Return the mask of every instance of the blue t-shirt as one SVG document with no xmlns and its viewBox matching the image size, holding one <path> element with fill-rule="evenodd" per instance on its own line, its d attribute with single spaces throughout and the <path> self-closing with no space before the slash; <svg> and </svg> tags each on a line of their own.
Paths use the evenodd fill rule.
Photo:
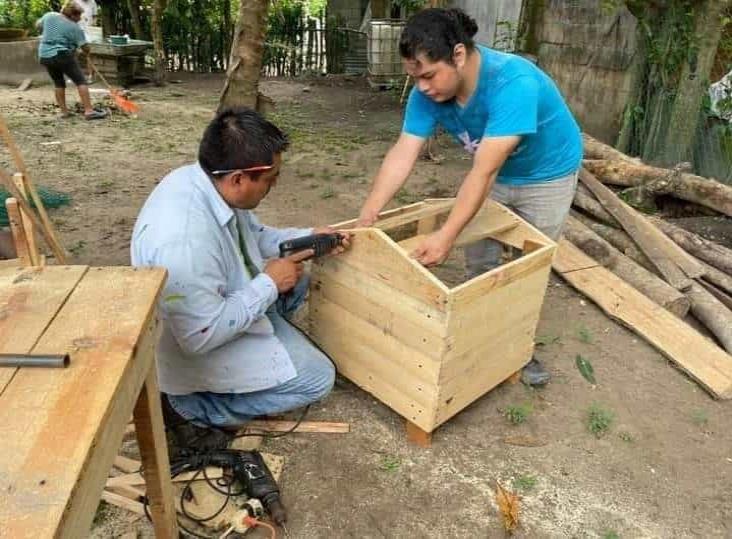
<svg viewBox="0 0 732 539">
<path fill-rule="evenodd" d="M 40 19 L 40 23 L 42 30 L 42 34 L 39 46 L 39 58 L 52 58 L 61 53 L 73 51 L 87 42 L 83 31 L 78 24 L 59 13 L 53 12 L 48 12 Z"/>
<path fill-rule="evenodd" d="M 476 89 L 464 107 L 454 100 L 444 103 L 434 102 L 414 87 L 411 92 L 406 109 L 403 132 L 423 138 L 431 137 L 438 123 L 472 154 L 483 137 L 521 136 L 521 141 L 499 171 L 498 183 L 518 185 L 549 181 L 569 174 L 578 169 L 581 163 L 583 149 L 580 129 L 553 80 L 533 63 L 517 55 L 503 53 L 478 45 L 480 56 L 480 73 Z"/>
</svg>

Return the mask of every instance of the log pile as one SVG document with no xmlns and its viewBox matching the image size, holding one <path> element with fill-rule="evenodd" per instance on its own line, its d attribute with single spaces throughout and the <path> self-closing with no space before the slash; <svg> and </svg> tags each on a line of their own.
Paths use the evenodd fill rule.
<svg viewBox="0 0 732 539">
<path fill-rule="evenodd" d="M 554 265 L 556 271 L 610 315 L 641 335 L 717 397 L 732 398 L 732 329 L 732 250 L 679 227 L 657 215 L 649 216 L 634 208 L 653 207 L 657 196 L 672 197 L 723 217 L 732 217 L 732 186 L 688 173 L 688 165 L 681 164 L 671 170 L 649 166 L 585 135 L 585 158 L 573 206 Z M 692 315 L 709 333 L 706 339 L 687 322 Z M 624 188 L 620 195 L 607 186 Z"/>
</svg>

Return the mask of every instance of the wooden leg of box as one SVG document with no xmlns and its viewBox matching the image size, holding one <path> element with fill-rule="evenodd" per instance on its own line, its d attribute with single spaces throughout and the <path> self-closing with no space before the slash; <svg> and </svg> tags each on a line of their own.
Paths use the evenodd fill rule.
<svg viewBox="0 0 732 539">
<path fill-rule="evenodd" d="M 430 448 L 432 441 L 432 433 L 424 431 L 419 427 L 408 420 L 405 420 L 407 437 L 408 441 L 424 448 Z"/>
</svg>

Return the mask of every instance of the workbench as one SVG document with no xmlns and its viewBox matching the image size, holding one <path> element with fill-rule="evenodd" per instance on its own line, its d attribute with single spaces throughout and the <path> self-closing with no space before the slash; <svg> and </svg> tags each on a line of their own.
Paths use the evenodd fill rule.
<svg viewBox="0 0 732 539">
<path fill-rule="evenodd" d="M 90 52 L 92 60 L 97 68 L 110 83 L 123 86 L 127 86 L 133 83 L 136 75 L 140 75 L 144 66 L 144 56 L 147 50 L 153 49 L 153 42 L 130 39 L 127 44 L 119 45 L 113 44 L 107 40 L 98 42 L 94 41 L 89 42 Z"/>
<path fill-rule="evenodd" d="M 155 268 L 64 266 L 28 267 L 0 267 L 0 354 L 71 354 L 68 368 L 0 367 L 0 537 L 16 539 L 50 537 L 87 537 L 108 473 L 117 454 L 130 416 L 134 417 L 156 537 L 178 537 L 169 466 L 154 359 L 158 330 L 156 303 L 166 277 L 165 269 Z"/>
</svg>

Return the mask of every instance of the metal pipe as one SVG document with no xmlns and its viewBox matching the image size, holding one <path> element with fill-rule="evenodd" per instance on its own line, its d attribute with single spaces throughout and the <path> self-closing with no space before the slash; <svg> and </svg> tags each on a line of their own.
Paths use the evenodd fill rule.
<svg viewBox="0 0 732 539">
<path fill-rule="evenodd" d="M 58 368 L 63 368 L 68 367 L 70 360 L 69 354 L 52 354 L 42 355 L 20 354 L 0 354 L 0 367 L 35 367 Z"/>
</svg>

